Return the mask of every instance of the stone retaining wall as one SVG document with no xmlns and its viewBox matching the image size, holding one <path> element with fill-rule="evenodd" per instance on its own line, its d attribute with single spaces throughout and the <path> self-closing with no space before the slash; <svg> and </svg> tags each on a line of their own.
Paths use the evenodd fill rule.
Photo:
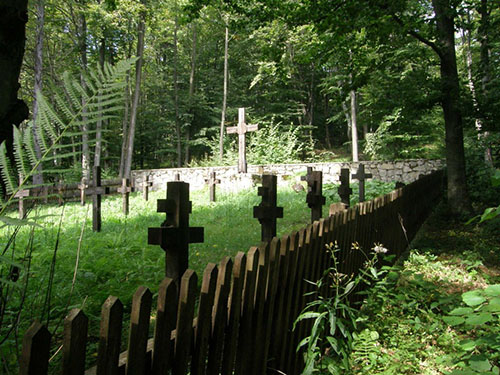
<svg viewBox="0 0 500 375">
<path fill-rule="evenodd" d="M 248 173 L 239 174 L 236 166 L 193 168 L 176 168 L 141 170 L 132 171 L 133 184 L 141 190 L 145 176 L 149 176 L 149 180 L 153 182 L 152 190 L 165 189 L 167 181 L 173 181 L 176 173 L 179 173 L 181 181 L 189 182 L 191 190 L 202 189 L 205 185 L 205 181 L 211 170 L 216 171 L 216 177 L 222 181 L 217 188 L 226 191 L 237 191 L 256 186 L 260 181 L 260 175 L 264 173 L 276 174 L 278 178 L 278 185 L 289 185 L 299 181 L 301 175 L 305 175 L 307 167 L 311 167 L 315 170 L 323 171 L 323 183 L 339 183 L 340 168 L 350 168 L 351 174 L 356 173 L 360 163 L 348 162 L 334 162 L 330 163 L 275 164 L 263 165 L 248 165 Z M 405 160 L 392 162 L 384 161 L 363 161 L 366 173 L 373 173 L 373 179 L 387 182 L 396 181 L 407 183 L 415 181 L 420 174 L 424 175 L 444 167 L 444 160 Z"/>
</svg>

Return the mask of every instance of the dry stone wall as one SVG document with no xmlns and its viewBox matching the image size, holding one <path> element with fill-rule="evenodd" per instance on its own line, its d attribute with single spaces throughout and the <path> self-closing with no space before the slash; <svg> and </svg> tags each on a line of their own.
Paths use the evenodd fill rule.
<svg viewBox="0 0 500 375">
<path fill-rule="evenodd" d="M 196 190 L 206 186 L 205 181 L 212 170 L 216 172 L 216 177 L 222 182 L 216 188 L 226 191 L 236 191 L 254 187 L 260 183 L 260 176 L 264 173 L 278 175 L 278 185 L 290 185 L 300 181 L 300 176 L 305 175 L 307 167 L 311 167 L 315 170 L 323 171 L 323 183 L 339 183 L 340 168 L 349 168 L 352 174 L 357 172 L 359 162 L 333 162 L 331 163 L 312 163 L 255 165 L 248 166 L 248 173 L 238 173 L 237 166 L 190 168 L 176 168 L 141 170 L 136 170 L 131 173 L 136 187 L 140 187 L 146 176 L 153 182 L 152 190 L 165 189 L 167 181 L 173 181 L 178 172 L 181 181 L 189 182 L 191 189 Z M 444 167 L 444 162 L 440 160 L 405 160 L 392 162 L 386 161 L 363 161 L 366 173 L 371 173 L 374 179 L 387 182 L 398 181 L 406 184 L 415 181 L 419 175 L 425 175 Z"/>
</svg>

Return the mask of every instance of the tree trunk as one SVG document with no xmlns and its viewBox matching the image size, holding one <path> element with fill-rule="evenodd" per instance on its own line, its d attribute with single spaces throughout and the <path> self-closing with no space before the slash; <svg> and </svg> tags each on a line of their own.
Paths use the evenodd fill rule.
<svg viewBox="0 0 500 375">
<path fill-rule="evenodd" d="M 25 26 L 28 19 L 28 14 L 27 10 L 28 4 L 28 0 L 2 0 L 0 3 L 0 47 L 0 70 L 1 74 L 0 85 L 0 142 L 6 140 L 8 147 L 12 144 L 13 132 L 12 125 L 18 125 L 29 116 L 29 112 L 28 108 L 24 102 L 16 97 L 20 86 L 18 81 L 24 53 L 25 45 Z"/>
<path fill-rule="evenodd" d="M 352 89 L 350 92 L 351 112 L 351 134 L 352 156 L 352 162 L 356 162 L 359 160 L 358 155 L 358 146 L 357 123 L 357 104 L 356 91 Z"/>
<path fill-rule="evenodd" d="M 138 31 L 137 54 L 138 59 L 136 63 L 135 82 L 135 87 L 134 91 L 130 117 L 130 123 L 128 131 L 127 148 L 123 178 L 130 178 L 133 154 L 136 123 L 140 92 L 141 78 L 142 72 L 145 29 L 145 12 L 141 11 L 141 18 L 138 25 Z M 144 5 L 144 0 L 142 2 Z"/>
<path fill-rule="evenodd" d="M 100 117 L 96 123 L 96 140 L 94 156 L 94 166 L 101 166 L 102 141 L 102 131 L 103 123 L 102 116 L 98 116 Z M 105 57 L 105 51 L 106 47 L 104 38 L 102 38 L 100 42 L 99 51 L 99 64 L 102 70 L 104 69 Z M 98 110 L 102 112 L 102 107 L 99 102 Z"/>
<path fill-rule="evenodd" d="M 88 134 L 89 130 L 87 120 L 86 112 L 85 108 L 82 112 L 82 151 L 82 176 L 89 181 L 90 179 L 90 160 L 89 139 Z M 85 13 L 81 11 L 80 16 L 79 32 L 80 44 L 80 54 L 82 71 L 81 80 L 82 87 L 86 89 L 84 77 L 84 72 L 86 72 L 88 66 L 87 53 L 87 26 L 86 22 Z M 84 98 L 82 98 L 82 105 L 86 107 L 86 102 Z"/>
<path fill-rule="evenodd" d="M 443 110 L 446 134 L 446 147 L 448 204 L 452 213 L 457 214 L 470 211 L 470 204 L 467 190 L 463 136 L 463 128 L 460 107 L 460 100 L 459 81 L 456 61 L 454 27 L 454 12 L 449 0 L 432 0 L 433 9 L 436 15 L 436 20 L 440 62 L 442 106 Z"/>
<path fill-rule="evenodd" d="M 179 113 L 179 100 L 178 77 L 178 38 L 177 34 L 178 28 L 178 20 L 177 13 L 175 17 L 174 34 L 174 65 L 173 70 L 174 92 L 175 120 L 175 125 L 177 140 L 177 167 L 182 167 L 182 152 L 181 135 L 181 131 Z M 177 4 L 176 6 L 176 13 L 177 11 Z"/>
<path fill-rule="evenodd" d="M 223 146 L 224 132 L 226 112 L 227 101 L 228 81 L 228 52 L 229 34 L 228 21 L 226 18 L 225 37 L 224 62 L 223 95 L 223 99 L 221 119 L 220 129 L 219 146 L 219 158 L 222 163 L 223 157 Z"/>
<path fill-rule="evenodd" d="M 189 109 L 191 117 L 189 126 L 187 126 L 186 133 L 185 158 L 185 164 L 187 165 L 190 161 L 190 139 L 191 129 L 194 124 L 194 119 L 195 113 L 193 104 L 195 84 L 196 57 L 197 40 L 197 36 L 196 23 L 193 22 L 192 27 L 192 43 L 191 64 L 191 68 L 189 84 Z"/>
<path fill-rule="evenodd" d="M 124 100 L 125 104 L 124 109 L 124 113 L 122 121 L 122 143 L 120 160 L 119 171 L 119 178 L 123 178 L 125 174 L 125 166 L 127 154 L 128 146 L 128 134 L 129 114 L 129 110 L 131 106 L 130 99 L 131 95 L 130 90 L 130 71 L 131 70 L 127 71 L 126 80 Z M 131 58 L 132 44 L 131 41 L 128 46 L 127 58 Z M 129 26 L 128 30 L 130 30 L 130 22 Z"/>
<path fill-rule="evenodd" d="M 42 153 L 39 142 L 38 135 L 36 130 L 37 126 L 38 110 L 38 96 L 42 91 L 43 54 L 44 26 L 44 20 L 45 0 L 38 0 L 36 8 L 37 21 L 36 28 L 36 41 L 34 57 L 34 89 L 33 112 L 33 131 L 35 152 L 38 159 L 41 159 Z M 42 165 L 40 164 L 37 169 L 37 173 L 33 175 L 33 182 L 35 185 L 43 183 Z"/>
</svg>

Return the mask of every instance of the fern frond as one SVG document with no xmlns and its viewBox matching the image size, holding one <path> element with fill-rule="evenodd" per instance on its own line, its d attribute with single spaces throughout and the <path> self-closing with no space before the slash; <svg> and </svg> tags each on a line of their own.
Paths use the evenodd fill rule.
<svg viewBox="0 0 500 375">
<path fill-rule="evenodd" d="M 25 131 L 23 134 L 23 139 L 24 147 L 26 148 L 29 161 L 31 166 L 35 165 L 38 159 L 38 158 L 36 154 L 34 143 L 35 143 L 33 132 L 31 127 L 31 131 Z"/>
<path fill-rule="evenodd" d="M 4 140 L 0 145 L 0 161 L 1 173 L 5 186 L 7 194 L 12 195 L 18 187 L 16 176 L 12 168 L 11 162 L 7 154 L 7 149 Z"/>
<path fill-rule="evenodd" d="M 13 140 L 14 156 L 17 170 L 22 176 L 26 176 L 31 168 L 30 167 L 29 159 L 23 147 L 23 136 L 20 130 L 15 125 L 13 128 Z M 29 124 L 26 131 L 30 132 L 32 128 Z"/>
</svg>

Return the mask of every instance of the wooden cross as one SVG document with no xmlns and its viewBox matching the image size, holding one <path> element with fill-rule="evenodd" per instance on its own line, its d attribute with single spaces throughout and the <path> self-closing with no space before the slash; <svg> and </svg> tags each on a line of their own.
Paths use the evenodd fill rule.
<svg viewBox="0 0 500 375">
<path fill-rule="evenodd" d="M 82 177 L 81 182 L 82 183 L 78 184 L 78 188 L 80 191 L 80 197 L 81 205 L 84 206 L 85 204 L 86 191 L 89 187 L 86 177 Z"/>
<path fill-rule="evenodd" d="M 92 195 L 93 231 L 96 232 L 101 232 L 101 195 L 109 193 L 109 189 L 101 186 L 101 166 L 93 166 L 93 182 L 92 187 L 88 189 L 88 193 Z"/>
<path fill-rule="evenodd" d="M 144 200 L 148 201 L 149 197 L 149 189 L 152 188 L 153 184 L 153 182 L 151 181 L 149 181 L 149 177 L 150 176 L 146 175 L 143 184 L 143 196 Z"/>
<path fill-rule="evenodd" d="M 265 175 L 262 176 L 262 186 L 258 188 L 258 195 L 262 197 L 262 201 L 258 206 L 254 206 L 253 216 L 258 219 L 261 225 L 261 241 L 269 241 L 276 236 L 276 222 L 277 218 L 283 218 L 283 207 L 277 207 L 277 177 L 274 175 Z"/>
<path fill-rule="evenodd" d="M 122 184 L 117 190 L 118 192 L 122 194 L 122 199 L 123 201 L 122 206 L 122 210 L 125 215 L 128 215 L 129 211 L 129 195 L 132 190 L 129 179 L 123 178 L 122 180 Z"/>
<path fill-rule="evenodd" d="M 352 174 L 351 178 L 359 180 L 359 202 L 364 202 L 365 200 L 365 180 L 369 178 L 373 178 L 371 173 L 365 173 L 365 169 L 364 164 L 360 164 L 359 166 L 356 174 Z"/>
<path fill-rule="evenodd" d="M 312 167 L 307 167 L 307 175 L 301 177 L 301 181 L 306 181 L 308 186 L 308 191 L 306 197 L 306 201 L 308 205 L 311 210 L 311 222 L 318 220 L 322 217 L 322 206 L 326 203 L 326 198 L 322 194 L 322 171 L 313 171 Z"/>
<path fill-rule="evenodd" d="M 28 189 L 19 189 L 13 197 L 18 198 L 19 219 L 23 219 L 25 217 L 26 213 L 26 209 L 24 203 L 24 198 L 30 196 L 30 190 Z M 21 186 L 23 179 L 22 175 L 19 178 L 19 185 Z"/>
<path fill-rule="evenodd" d="M 166 213 L 166 220 L 162 223 L 160 227 L 152 228 L 148 228 L 148 244 L 153 245 L 159 245 L 166 253 L 165 271 L 166 276 L 176 281 L 179 285 L 180 279 L 188 267 L 189 255 L 189 243 L 202 243 L 204 240 L 204 228 L 200 227 L 189 227 L 189 215 L 192 210 L 192 204 L 189 200 L 189 184 L 184 182 L 174 181 L 167 183 L 167 194 L 166 199 L 159 199 L 157 202 L 157 212 L 161 212 Z"/>
<path fill-rule="evenodd" d="M 341 170 L 340 181 L 341 183 L 338 189 L 338 193 L 341 199 L 341 202 L 345 204 L 348 208 L 350 204 L 350 196 L 352 193 L 352 188 L 350 188 L 349 183 L 349 177 L 350 171 L 346 168 L 342 168 Z"/>
<path fill-rule="evenodd" d="M 258 125 L 245 124 L 245 108 L 239 108 L 239 118 L 237 127 L 227 127 L 227 134 L 231 134 L 238 133 L 238 148 L 239 152 L 238 161 L 238 173 L 247 173 L 246 150 L 246 133 L 258 130 Z"/>
<path fill-rule="evenodd" d="M 210 198 L 210 202 L 215 202 L 216 200 L 216 184 L 220 184 L 221 183 L 220 179 L 216 179 L 216 173 L 215 171 L 211 171 L 209 175 L 209 178 L 205 179 L 206 184 L 210 185 L 209 186 Z"/>
</svg>

